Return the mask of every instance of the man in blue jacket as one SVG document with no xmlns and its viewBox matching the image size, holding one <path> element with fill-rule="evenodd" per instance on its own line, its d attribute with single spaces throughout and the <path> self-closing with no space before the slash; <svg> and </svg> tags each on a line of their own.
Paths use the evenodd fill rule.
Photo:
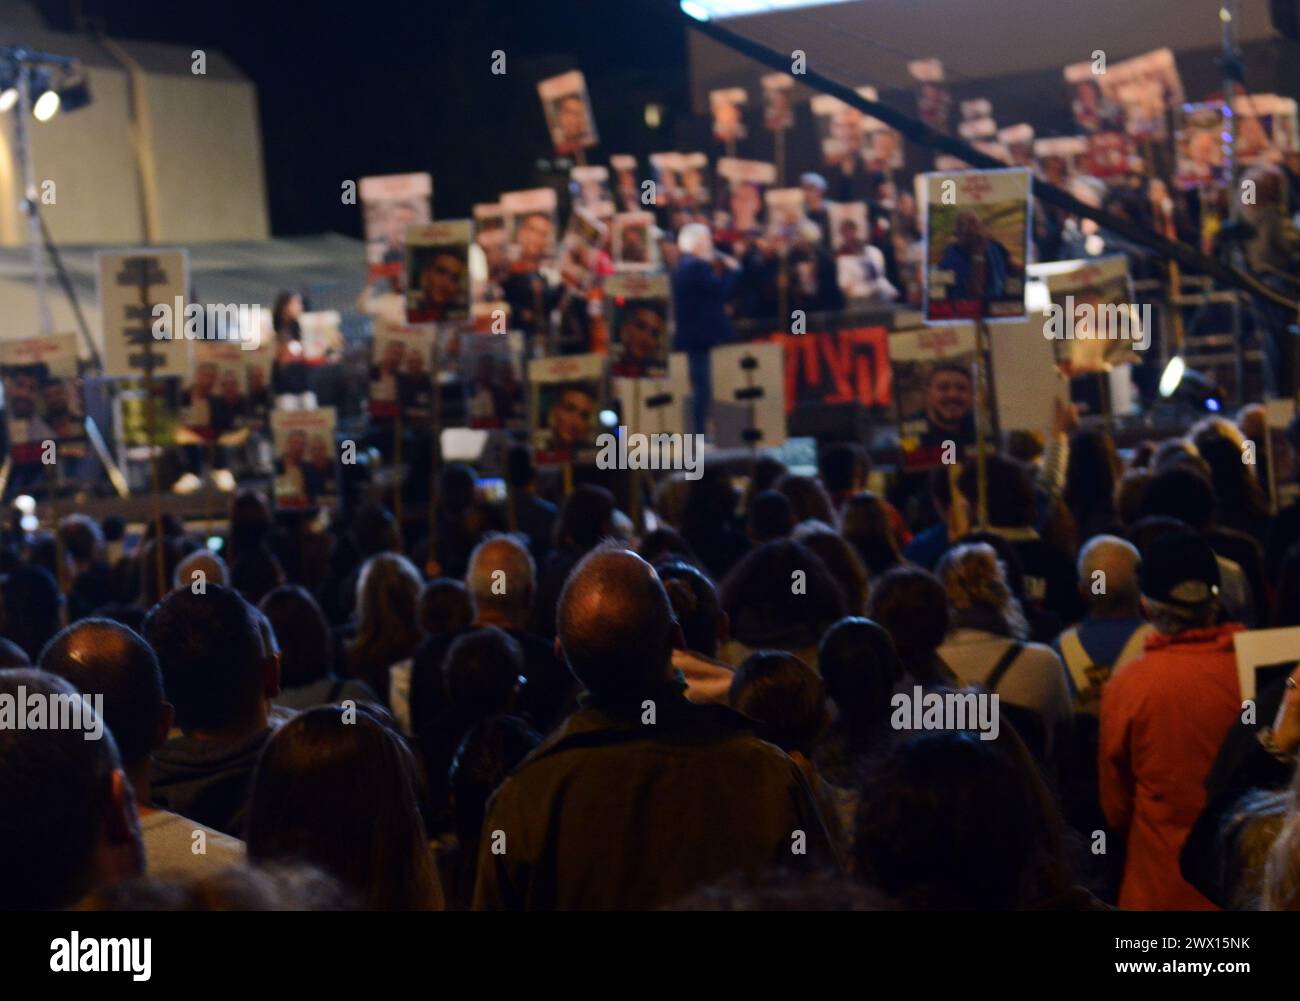
<svg viewBox="0 0 1300 1001">
<path fill-rule="evenodd" d="M 682 227 L 677 238 L 681 256 L 673 274 L 673 292 L 676 320 L 674 349 L 688 354 L 693 397 L 695 432 L 705 434 L 711 399 L 710 349 L 734 340 L 734 332 L 726 306 L 739 272 L 739 264 L 735 259 L 715 251 L 708 227 L 697 222 Z"/>
</svg>

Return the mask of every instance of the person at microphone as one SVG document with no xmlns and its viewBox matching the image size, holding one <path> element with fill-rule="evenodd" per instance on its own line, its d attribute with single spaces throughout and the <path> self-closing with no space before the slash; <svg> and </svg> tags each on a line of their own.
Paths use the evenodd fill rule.
<svg viewBox="0 0 1300 1001">
<path fill-rule="evenodd" d="M 734 258 L 716 251 L 708 227 L 699 223 L 691 223 L 681 228 L 678 237 L 679 260 L 673 272 L 673 296 L 677 313 L 674 349 L 687 352 L 692 389 L 695 433 L 706 433 L 711 400 L 710 349 L 734 340 L 734 330 L 726 308 L 741 267 Z"/>
</svg>

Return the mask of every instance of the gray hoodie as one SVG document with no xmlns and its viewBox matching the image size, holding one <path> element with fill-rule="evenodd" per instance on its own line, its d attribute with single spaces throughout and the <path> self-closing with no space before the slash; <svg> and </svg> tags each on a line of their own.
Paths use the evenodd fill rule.
<svg viewBox="0 0 1300 1001">
<path fill-rule="evenodd" d="M 258 756 L 273 730 L 268 727 L 252 735 L 236 740 L 201 740 L 183 735 L 172 739 L 154 753 L 151 792 L 154 805 L 194 820 L 233 837 L 242 837 L 251 775 Z"/>
</svg>

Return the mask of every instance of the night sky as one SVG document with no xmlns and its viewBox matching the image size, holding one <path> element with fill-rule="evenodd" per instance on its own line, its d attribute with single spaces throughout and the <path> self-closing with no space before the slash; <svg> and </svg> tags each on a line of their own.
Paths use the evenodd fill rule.
<svg viewBox="0 0 1300 1001">
<path fill-rule="evenodd" d="M 688 108 L 685 34 L 669 0 L 470 0 L 460 2 L 350 4 L 234 0 L 46 0 L 39 5 L 51 28 L 74 31 L 77 15 L 101 20 L 110 36 L 168 42 L 223 51 L 258 87 L 273 235 L 286 236 L 332 231 L 360 235 L 360 212 L 340 202 L 341 181 L 373 174 L 427 171 L 434 176 L 435 217 L 467 217 L 474 202 L 494 200 L 498 193 L 544 182 L 536 161 L 551 156 L 536 80 L 578 67 L 586 73 L 602 143 L 592 154 L 596 163 L 619 151 L 641 155 L 673 147 L 674 121 Z M 647 100 L 665 104 L 669 113 L 657 131 L 645 127 L 643 109 Z M 494 48 L 507 52 L 507 75 L 495 76 L 489 71 Z"/>
</svg>

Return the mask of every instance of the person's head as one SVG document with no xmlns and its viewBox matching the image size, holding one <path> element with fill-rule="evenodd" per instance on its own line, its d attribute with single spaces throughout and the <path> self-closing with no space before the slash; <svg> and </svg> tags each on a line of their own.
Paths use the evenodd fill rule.
<svg viewBox="0 0 1300 1001">
<path fill-rule="evenodd" d="M 166 702 L 158 659 L 151 647 L 138 633 L 118 623 L 103 618 L 87 618 L 62 629 L 43 649 L 38 665 L 40 670 L 61 677 L 86 697 L 102 696 L 103 721 L 114 735 L 123 767 L 129 775 L 138 777 L 153 750 L 165 741 L 175 716 L 171 705 Z"/>
<path fill-rule="evenodd" d="M 272 525 L 270 509 L 265 497 L 258 491 L 250 489 L 243 489 L 237 492 L 231 504 L 230 523 L 230 545 L 232 557 L 242 549 L 260 545 Z"/>
<path fill-rule="evenodd" d="M 681 228 L 678 234 L 677 244 L 680 252 L 684 255 L 689 255 L 706 260 L 712 259 L 714 251 L 712 237 L 708 226 L 698 223 L 689 223 Z"/>
<path fill-rule="evenodd" d="M 992 526 L 1003 528 L 1019 527 L 1037 524 L 1038 512 L 1032 475 L 1026 465 L 1008 457 L 993 453 L 986 457 L 988 519 Z M 973 510 L 978 494 L 976 463 L 966 463 L 958 479 L 958 488 Z"/>
<path fill-rule="evenodd" d="M 1137 575 L 1140 558 L 1137 548 L 1127 541 L 1112 535 L 1097 535 L 1088 540 L 1080 550 L 1077 563 L 1079 592 L 1087 604 L 1091 615 L 1097 617 L 1136 617 L 1141 609 Z"/>
<path fill-rule="evenodd" d="M 259 546 L 242 551 L 230 568 L 229 585 L 252 604 L 256 604 L 271 591 L 285 583 L 286 576 L 278 559 L 267 548 Z"/>
<path fill-rule="evenodd" d="M 836 499 L 864 488 L 871 466 L 867 452 L 855 442 L 830 442 L 819 449 L 817 461 L 819 476 L 826 490 Z"/>
<path fill-rule="evenodd" d="M 498 625 L 509 628 L 522 628 L 526 623 L 532 607 L 535 588 L 536 566 L 527 548 L 515 537 L 507 535 L 491 535 L 480 542 L 471 555 L 466 576 L 466 583 L 474 608 L 475 620 L 481 624 Z"/>
<path fill-rule="evenodd" d="M 613 534 L 613 522 L 615 503 L 613 495 L 605 488 L 589 484 L 580 484 L 564 501 L 556 527 L 558 543 L 583 551 L 592 548 L 602 539 Z"/>
<path fill-rule="evenodd" d="M 27 713 L 34 697 L 65 719 L 79 711 L 82 725 L 45 728 L 0 727 L 0 901 L 0 909 L 18 911 L 62 909 L 121 880 L 143 872 L 145 859 L 132 787 L 122 767 L 114 738 L 72 685 L 53 675 L 28 669 L 0 670 L 0 699 Z M 86 739 L 93 729 L 101 730 L 99 739 Z"/>
<path fill-rule="evenodd" d="M 466 860 L 472 862 L 478 855 L 474 850 L 478 844 L 489 798 L 519 763 L 541 743 L 541 737 L 523 720 L 515 716 L 499 715 L 478 721 L 465 734 L 452 761 L 449 773 L 453 820 Z"/>
<path fill-rule="evenodd" d="M 277 333 L 290 329 L 292 325 L 296 325 L 304 310 L 304 303 L 302 297 L 299 293 L 288 290 L 279 292 L 273 304 L 272 315 L 273 330 Z"/>
<path fill-rule="evenodd" d="M 507 455 L 507 480 L 515 488 L 527 488 L 534 482 L 536 471 L 531 448 L 527 444 L 516 443 L 510 446 Z"/>
<path fill-rule="evenodd" d="M 1126 472 L 1115 488 L 1115 513 L 1121 525 L 1128 527 L 1139 520 L 1142 501 L 1146 488 L 1152 478 L 1152 473 L 1146 469 L 1140 468 Z"/>
<path fill-rule="evenodd" d="M 524 670 L 523 654 L 518 642 L 502 629 L 489 626 L 471 630 L 457 637 L 450 646 L 442 664 L 444 686 L 454 718 L 463 727 L 495 714 L 509 712 L 512 708 Z"/>
<path fill-rule="evenodd" d="M 957 433 L 974 406 L 974 383 L 969 367 L 955 362 L 940 362 L 931 369 L 926 383 L 925 406 L 927 420 L 937 428 Z"/>
<path fill-rule="evenodd" d="M 775 488 L 786 496 L 790 503 L 796 524 L 809 520 L 816 520 L 833 527 L 836 523 L 834 507 L 823 485 L 815 478 L 791 473 L 787 473 L 778 480 Z"/>
<path fill-rule="evenodd" d="M 620 326 L 619 335 L 627 357 L 639 360 L 653 359 L 659 354 L 665 334 L 665 322 L 662 313 L 655 307 L 649 304 L 643 303 L 630 306 L 625 312 Z"/>
<path fill-rule="evenodd" d="M 410 654 L 421 639 L 418 611 L 422 587 L 420 573 L 408 559 L 395 553 L 380 553 L 367 560 L 363 565 L 357 581 L 356 602 L 358 626 L 353 648 L 356 652 L 379 651 L 391 657 L 390 663 Z"/>
<path fill-rule="evenodd" d="M 99 557 L 103 541 L 102 533 L 98 524 L 89 516 L 79 513 L 73 513 L 64 517 L 60 523 L 59 530 L 63 545 L 69 557 L 79 566 L 85 566 Z"/>
<path fill-rule="evenodd" d="M 1020 910 L 1052 891 L 1052 872 L 1059 867 L 1059 825 L 1028 755 L 1011 753 L 1012 736 L 1008 730 L 1000 740 L 984 741 L 971 731 L 928 731 L 894 745 L 880 763 L 869 772 L 861 791 L 852 863 L 857 877 L 890 896 L 907 910 Z"/>
<path fill-rule="evenodd" d="M 800 179 L 800 186 L 804 194 L 805 205 L 808 209 L 815 210 L 821 208 L 828 186 L 825 178 L 814 172 L 809 172 L 802 175 Z"/>
<path fill-rule="evenodd" d="M 888 633 L 906 670 L 925 681 L 934 677 L 934 655 L 949 630 L 950 617 L 946 593 L 937 577 L 925 570 L 909 566 L 899 566 L 888 571 L 873 582 L 868 598 L 866 616 L 880 624 Z"/>
<path fill-rule="evenodd" d="M 902 680 L 904 669 L 888 632 L 879 624 L 869 619 L 855 616 L 841 619 L 826 632 L 819 647 L 818 664 L 829 697 L 833 700 L 852 737 L 868 738 L 890 714 L 892 689 Z"/>
<path fill-rule="evenodd" d="M 333 675 L 334 641 L 328 622 L 316 599 L 304 588 L 294 585 L 281 585 L 268 592 L 258 606 L 269 623 L 280 649 L 281 683 L 285 689 L 297 688 Z"/>
<path fill-rule="evenodd" d="M 1008 582 L 1006 571 L 993 547 L 984 543 L 972 543 L 954 546 L 940 560 L 935 572 L 943 586 L 952 611 L 953 625 L 987 629 L 1025 640 L 1028 635 L 1028 626 L 1019 603 Z"/>
<path fill-rule="evenodd" d="M 254 732 L 265 726 L 270 701 L 280 690 L 278 657 L 266 654 L 256 612 L 234 589 L 210 584 L 201 595 L 187 589 L 172 591 L 151 610 L 144 623 L 144 637 L 157 654 L 167 697 L 175 708 L 177 724 L 188 733 L 238 734 Z"/>
<path fill-rule="evenodd" d="M 449 514 L 460 514 L 468 510 L 475 503 L 476 477 L 472 467 L 463 463 L 450 463 L 443 467 L 439 479 L 438 503 L 440 508 Z"/>
<path fill-rule="evenodd" d="M 747 508 L 746 531 L 751 542 L 759 544 L 776 539 L 788 537 L 795 527 L 795 520 L 792 506 L 786 495 L 776 490 L 764 490 L 753 496 Z"/>
<path fill-rule="evenodd" d="M 522 219 L 516 232 L 516 240 L 522 258 L 526 261 L 535 263 L 549 251 L 554 228 L 551 218 L 543 213 L 533 213 Z"/>
<path fill-rule="evenodd" d="M 22 648 L 32 662 L 36 661 L 42 648 L 60 628 L 59 614 L 63 599 L 55 579 L 48 570 L 38 566 L 27 565 L 13 568 L 0 585 L 4 615 L 4 635 Z"/>
<path fill-rule="evenodd" d="M 576 141 L 582 138 L 587 130 L 587 115 L 584 101 L 580 94 L 569 94 L 560 98 L 555 105 L 555 111 L 557 124 L 563 137 L 569 141 Z"/>
<path fill-rule="evenodd" d="M 1215 622 L 1219 609 L 1220 572 L 1213 550 L 1198 532 L 1170 532 L 1156 538 L 1143 548 L 1138 580 L 1144 611 L 1154 627 L 1165 635 L 1175 635 L 1191 629 L 1208 628 Z"/>
<path fill-rule="evenodd" d="M 420 288 L 429 306 L 444 308 L 456 302 L 459 297 L 465 266 L 464 260 L 451 248 L 442 248 L 431 254 L 424 264 L 419 276 Z"/>
<path fill-rule="evenodd" d="M 554 440 L 554 445 L 559 448 L 571 448 L 586 444 L 591 436 L 596 407 L 596 399 L 589 387 L 583 384 L 574 384 L 561 387 L 556 393 L 548 410 L 548 424 Z"/>
<path fill-rule="evenodd" d="M 902 556 L 887 507 L 882 499 L 870 492 L 861 492 L 849 498 L 841 514 L 841 534 L 856 550 L 871 575 L 878 575 L 902 562 Z"/>
<path fill-rule="evenodd" d="M 420 597 L 420 624 L 426 635 L 432 637 L 453 634 L 469 626 L 474 616 L 472 601 L 467 587 L 462 581 L 446 577 L 434 579 L 425 584 Z"/>
<path fill-rule="evenodd" d="M 821 678 L 799 658 L 787 652 L 763 650 L 750 654 L 734 673 L 729 692 L 729 704 L 740 713 L 760 723 L 763 737 L 792 755 L 799 754 L 806 760 L 811 759 L 816 743 L 828 724 L 824 686 Z"/>
<path fill-rule="evenodd" d="M 806 522 L 796 528 L 793 538 L 820 558 L 839 586 L 844 596 L 847 614 L 860 614 L 864 608 L 869 584 L 868 572 L 857 550 L 840 534 L 817 522 Z"/>
<path fill-rule="evenodd" d="M 1190 467 L 1183 465 L 1173 465 L 1165 468 L 1156 474 L 1146 486 L 1139 509 L 1139 515 L 1143 518 L 1155 515 L 1175 518 L 1186 523 L 1199 533 L 1211 528 L 1214 522 L 1215 500 L 1213 489 L 1208 479 Z"/>
<path fill-rule="evenodd" d="M 1109 511 L 1113 505 L 1115 484 L 1121 468 L 1111 434 L 1101 430 L 1078 430 L 1070 436 L 1064 496 L 1067 507 L 1078 517 L 1092 513 Z"/>
<path fill-rule="evenodd" d="M 707 657 L 714 657 L 720 644 L 724 642 L 729 630 L 729 617 L 722 609 L 717 591 L 712 581 L 696 567 L 682 561 L 673 561 L 657 565 L 656 570 L 665 587 L 677 622 L 680 627 L 685 649 L 699 653 Z"/>
<path fill-rule="evenodd" d="M 376 503 L 367 503 L 358 509 L 353 519 L 350 531 L 351 540 L 359 555 L 365 559 L 380 553 L 401 551 L 401 539 L 395 517 L 383 506 Z"/>
<path fill-rule="evenodd" d="M 1266 519 L 1268 504 L 1255 473 L 1256 466 L 1253 460 L 1254 444 L 1248 449 L 1245 437 L 1236 425 L 1222 418 L 1207 418 L 1193 427 L 1190 436 L 1201 458 L 1209 465 L 1212 487 L 1220 510 L 1235 512 Z M 1258 445 L 1262 451 L 1262 437 Z"/>
<path fill-rule="evenodd" d="M 972 209 L 967 209 L 958 213 L 954 225 L 954 239 L 957 245 L 968 251 L 978 250 L 986 240 L 986 231 L 984 225 L 977 212 Z"/>
<path fill-rule="evenodd" d="M 383 910 L 439 909 L 443 898 L 417 803 L 415 761 L 404 741 L 384 716 L 366 705 L 318 707 L 302 712 L 280 727 L 266 744 L 253 773 L 246 836 L 248 858 L 255 863 L 305 861 L 320 867 L 358 895 L 366 909 Z"/>
<path fill-rule="evenodd" d="M 173 580 L 173 588 L 183 588 L 196 587 L 201 581 L 204 587 L 209 582 L 225 585 L 229 583 L 229 572 L 225 561 L 216 553 L 207 549 L 197 549 L 185 557 L 177 564 Z"/>
<path fill-rule="evenodd" d="M 643 535 L 635 550 L 639 556 L 653 565 L 669 560 L 682 560 L 696 565 L 699 561 L 690 545 L 681 534 L 674 529 L 666 527 L 659 527 Z"/>
<path fill-rule="evenodd" d="M 846 613 L 846 599 L 835 578 L 819 556 L 799 542 L 783 538 L 762 544 L 749 552 L 735 565 L 722 582 L 720 592 L 723 608 L 730 617 L 732 635 L 750 648 L 772 648 L 795 652 L 815 646 L 827 628 Z"/>
<path fill-rule="evenodd" d="M 558 644 L 572 673 L 596 698 L 623 699 L 660 686 L 670 677 L 672 651 L 677 629 L 668 595 L 652 567 L 630 551 L 610 547 L 596 550 L 582 559 L 572 571 L 561 592 L 557 612 Z"/>
</svg>

